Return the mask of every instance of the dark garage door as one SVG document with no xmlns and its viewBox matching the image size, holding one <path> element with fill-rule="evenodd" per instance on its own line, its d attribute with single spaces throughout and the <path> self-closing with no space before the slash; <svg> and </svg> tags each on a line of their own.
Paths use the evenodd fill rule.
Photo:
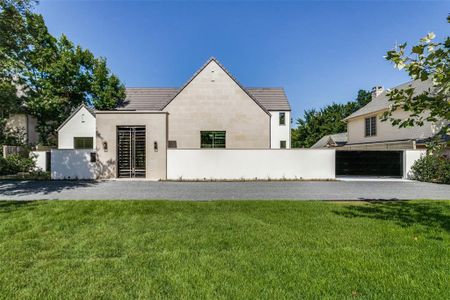
<svg viewBox="0 0 450 300">
<path fill-rule="evenodd" d="M 338 176 L 342 175 L 357 176 L 378 176 L 403 177 L 403 151 L 336 151 L 336 175 Z"/>
</svg>

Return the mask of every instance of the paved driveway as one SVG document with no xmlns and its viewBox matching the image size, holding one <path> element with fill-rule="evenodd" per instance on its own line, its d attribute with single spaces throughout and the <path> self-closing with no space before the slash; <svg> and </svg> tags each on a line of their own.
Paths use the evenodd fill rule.
<svg viewBox="0 0 450 300">
<path fill-rule="evenodd" d="M 416 182 L 394 181 L 325 181 L 257 182 L 160 182 L 138 181 L 0 181 L 0 200 L 76 199 L 162 199 L 187 200 L 252 199 L 259 199 L 263 200 L 274 199 L 281 200 L 285 199 L 298 200 L 334 200 L 397 199 L 450 199 L 450 185 L 441 185 Z"/>
</svg>

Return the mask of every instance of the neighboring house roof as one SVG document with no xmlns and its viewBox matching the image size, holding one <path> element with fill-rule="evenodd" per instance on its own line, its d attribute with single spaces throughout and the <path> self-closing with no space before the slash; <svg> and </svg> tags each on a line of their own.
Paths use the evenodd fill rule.
<svg viewBox="0 0 450 300">
<path fill-rule="evenodd" d="M 82 108 L 86 108 L 86 109 L 91 115 L 95 117 L 95 113 L 87 106 L 83 103 L 75 109 L 69 117 L 58 127 L 56 131 L 58 131 L 77 114 Z"/>
<path fill-rule="evenodd" d="M 327 135 L 323 137 L 310 148 L 322 148 L 331 146 L 332 147 L 338 147 L 342 146 L 346 144 L 348 140 L 347 131 L 342 133 Z"/>
<path fill-rule="evenodd" d="M 266 112 L 271 111 L 291 111 L 290 106 L 286 95 L 283 88 L 244 88 L 215 58 L 211 58 L 180 88 L 126 88 L 126 100 L 115 109 L 120 110 L 163 110 L 196 76 L 212 61 L 216 62 L 248 96 Z"/>
<path fill-rule="evenodd" d="M 385 90 L 379 95 L 366 105 L 349 116 L 343 120 L 347 120 L 369 114 L 382 111 L 388 109 L 390 103 L 387 94 L 389 90 Z M 431 89 L 433 85 L 431 80 L 422 81 L 420 80 L 416 80 L 414 81 L 408 82 L 393 88 L 391 90 L 396 89 L 400 90 L 412 87 L 414 88 L 414 96 L 422 94 L 423 92 Z"/>
</svg>

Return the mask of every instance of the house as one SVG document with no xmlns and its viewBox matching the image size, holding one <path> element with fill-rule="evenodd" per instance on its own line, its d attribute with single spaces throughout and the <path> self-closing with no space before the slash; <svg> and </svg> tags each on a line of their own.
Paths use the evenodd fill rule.
<svg viewBox="0 0 450 300">
<path fill-rule="evenodd" d="M 341 147 L 342 150 L 394 150 L 417 149 L 424 149 L 427 141 L 438 133 L 441 128 L 446 125 L 446 121 L 436 123 L 430 122 L 425 122 L 423 126 L 417 126 L 404 128 L 400 128 L 392 125 L 389 121 L 381 121 L 381 117 L 384 112 L 388 110 L 390 103 L 387 95 L 388 91 L 379 86 L 372 89 L 372 101 L 343 120 L 347 123 L 347 131 L 346 135 L 343 133 L 324 137 L 313 146 L 313 148 L 328 147 Z M 411 87 L 414 87 L 414 95 L 422 94 L 425 91 L 433 89 L 431 80 L 424 81 L 416 80 L 398 86 L 393 88 L 399 90 Z M 411 114 L 399 108 L 391 115 L 395 118 L 403 119 L 408 117 Z M 338 138 L 338 142 L 334 143 L 334 138 Z"/>
<path fill-rule="evenodd" d="M 57 129 L 58 137 L 58 149 L 95 149 L 96 145 L 96 121 L 94 112 L 82 103 Z"/>
<path fill-rule="evenodd" d="M 283 88 L 248 88 L 241 85 L 215 58 L 210 58 L 181 88 L 127 88 L 126 99 L 115 110 L 91 112 L 85 105 L 74 112 L 58 129 L 58 149 L 75 149 L 84 150 L 95 149 L 96 157 L 97 178 L 133 178 L 162 179 L 167 178 L 167 149 L 236 149 L 287 149 L 291 147 L 291 108 Z"/>
<path fill-rule="evenodd" d="M 344 146 L 347 142 L 348 141 L 347 132 L 342 133 L 327 135 L 323 137 L 312 146 L 310 147 L 313 148 L 321 148 L 328 147 L 326 148 L 335 147 L 339 147 Z"/>
<path fill-rule="evenodd" d="M 36 129 L 37 125 L 37 119 L 34 117 L 26 113 L 16 113 L 11 115 L 10 115 L 5 124 L 5 129 L 13 133 L 14 133 L 23 138 L 23 143 L 29 145 L 36 145 L 39 140 L 39 135 Z"/>
</svg>

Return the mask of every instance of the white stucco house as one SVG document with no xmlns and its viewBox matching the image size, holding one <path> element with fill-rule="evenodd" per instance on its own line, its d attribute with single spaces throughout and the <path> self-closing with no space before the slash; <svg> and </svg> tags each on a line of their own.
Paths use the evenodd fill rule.
<svg viewBox="0 0 450 300">
<path fill-rule="evenodd" d="M 58 150 L 69 149 L 96 151 L 97 178 L 143 177 L 149 179 L 167 178 L 167 149 L 217 149 L 289 149 L 291 145 L 291 108 L 287 97 L 283 88 L 264 87 L 260 88 L 248 88 L 240 84 L 215 58 L 211 58 L 180 88 L 126 88 L 126 100 L 113 111 L 92 111 L 82 104 L 58 129 Z"/>
<path fill-rule="evenodd" d="M 95 149 L 96 143 L 96 121 L 94 112 L 82 103 L 57 129 L 58 135 L 58 149 Z"/>
</svg>

